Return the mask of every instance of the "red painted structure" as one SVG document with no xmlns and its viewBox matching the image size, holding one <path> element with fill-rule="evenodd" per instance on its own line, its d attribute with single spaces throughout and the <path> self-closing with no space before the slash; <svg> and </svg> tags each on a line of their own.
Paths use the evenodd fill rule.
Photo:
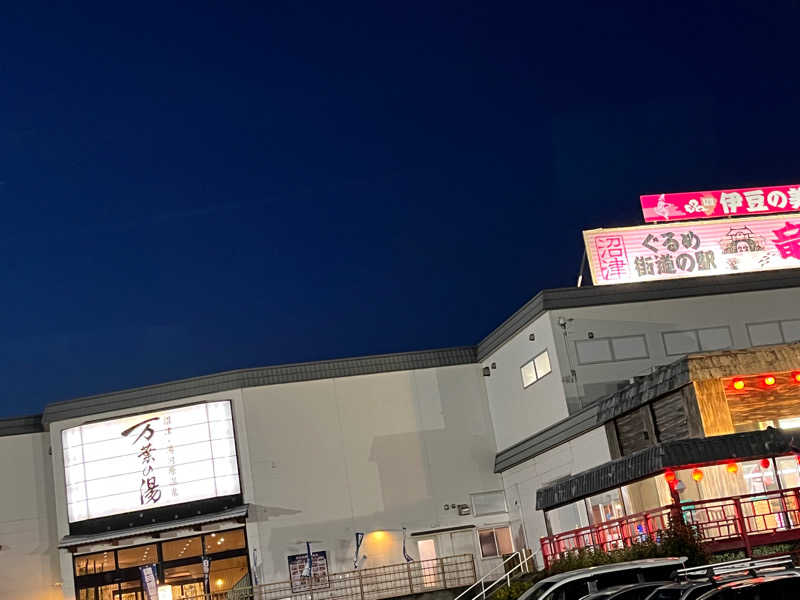
<svg viewBox="0 0 800 600">
<path fill-rule="evenodd" d="M 609 521 L 541 538 L 542 557 L 546 568 L 555 560 L 564 554 L 579 548 L 609 550 L 622 548 L 636 542 L 651 539 L 658 541 L 661 531 L 667 526 L 672 515 L 679 510 L 685 523 L 697 528 L 708 549 L 714 552 L 737 550 L 744 550 L 747 556 L 751 556 L 753 547 L 796 540 L 800 540 L 800 487 L 785 490 L 759 493 L 711 500 L 685 501 L 678 505 L 671 505 Z"/>
</svg>

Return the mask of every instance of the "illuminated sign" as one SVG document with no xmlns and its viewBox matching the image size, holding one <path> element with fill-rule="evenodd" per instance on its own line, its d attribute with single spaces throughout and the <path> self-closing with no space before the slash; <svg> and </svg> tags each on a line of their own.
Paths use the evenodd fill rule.
<svg viewBox="0 0 800 600">
<path fill-rule="evenodd" d="M 756 216 L 774 213 L 800 211 L 800 184 L 772 187 L 750 188 L 714 191 L 647 195 L 640 196 L 641 204 L 645 222 L 662 222 L 738 216 Z"/>
<path fill-rule="evenodd" d="M 239 494 L 240 486 L 230 400 L 187 406 L 88 424 L 63 430 L 62 438 L 69 522 L 74 522 L 220 496 Z"/>
<path fill-rule="evenodd" d="M 767 217 L 674 223 L 584 231 L 587 256 L 595 285 L 603 285 L 794 268 L 800 267 L 800 215 L 777 215 Z"/>
</svg>

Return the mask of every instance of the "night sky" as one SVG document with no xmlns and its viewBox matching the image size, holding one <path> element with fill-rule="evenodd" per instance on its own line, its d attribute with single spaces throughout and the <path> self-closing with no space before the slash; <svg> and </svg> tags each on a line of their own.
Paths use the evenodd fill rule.
<svg viewBox="0 0 800 600">
<path fill-rule="evenodd" d="M 640 224 L 638 194 L 800 182 L 800 11 L 794 2 L 653 3 L 279 2 L 251 3 L 185 4 L 181 7 L 116 3 L 4 7 L 0 16 L 0 270 L 3 298 L 0 314 L 0 417 L 37 413 L 48 402 L 231 369 L 348 356 L 474 344 L 542 288 L 574 285 L 580 261 L 582 228 Z"/>
</svg>

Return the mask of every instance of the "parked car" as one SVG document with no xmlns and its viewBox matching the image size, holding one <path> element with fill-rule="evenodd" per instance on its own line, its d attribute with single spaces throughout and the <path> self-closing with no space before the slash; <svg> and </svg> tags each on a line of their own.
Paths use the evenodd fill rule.
<svg viewBox="0 0 800 600">
<path fill-rule="evenodd" d="M 621 585 L 608 588 L 584 596 L 581 600 L 644 600 L 649 597 L 653 591 L 672 582 L 664 581 L 649 582 Z"/>
<path fill-rule="evenodd" d="M 676 573 L 678 581 L 659 587 L 645 600 L 698 600 L 706 594 L 722 588 L 726 585 L 748 580 L 753 581 L 756 577 L 773 576 L 800 577 L 800 573 L 795 570 L 791 556 L 781 556 L 767 559 L 744 559 L 712 564 L 680 570 Z"/>
<path fill-rule="evenodd" d="M 704 593 L 715 586 L 715 583 L 707 581 L 689 581 L 685 582 L 676 582 L 661 586 L 654 591 L 651 595 L 647 597 L 647 600 L 696 600 Z"/>
<path fill-rule="evenodd" d="M 697 600 L 797 600 L 800 596 L 800 576 L 796 573 L 786 573 L 778 575 L 772 575 L 736 580 L 717 586 L 700 596 Z"/>
<path fill-rule="evenodd" d="M 579 600 L 588 595 L 615 586 L 647 582 L 669 580 L 677 570 L 681 568 L 686 561 L 686 557 L 667 557 L 669 558 L 648 559 L 597 566 L 565 572 L 551 576 L 540 581 L 520 596 L 518 600 Z"/>
</svg>

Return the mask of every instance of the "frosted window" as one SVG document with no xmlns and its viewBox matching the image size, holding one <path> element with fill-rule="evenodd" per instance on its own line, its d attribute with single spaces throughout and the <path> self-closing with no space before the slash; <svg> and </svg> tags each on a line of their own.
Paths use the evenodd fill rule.
<svg viewBox="0 0 800 600">
<path fill-rule="evenodd" d="M 682 331 L 680 332 L 671 332 L 663 334 L 666 353 L 669 355 L 677 355 L 686 354 L 700 350 L 696 331 Z"/>
<path fill-rule="evenodd" d="M 615 360 L 628 360 L 648 357 L 648 352 L 644 336 L 628 336 L 624 337 L 612 338 L 611 343 Z"/>
<path fill-rule="evenodd" d="M 702 350 L 713 350 L 726 349 L 731 347 L 732 343 L 730 331 L 727 327 L 700 329 L 699 334 L 700 345 Z"/>
<path fill-rule="evenodd" d="M 759 346 L 777 344 L 783 343 L 783 339 L 779 323 L 775 322 L 769 323 L 748 324 L 747 328 L 750 340 L 752 346 Z"/>
<path fill-rule="evenodd" d="M 534 360 L 535 367 L 537 378 L 541 378 L 551 372 L 551 367 L 548 353 L 545 351 L 537 356 Z"/>
<path fill-rule="evenodd" d="M 507 508 L 505 494 L 503 490 L 473 494 L 471 496 L 473 508 L 473 514 L 476 516 L 495 514 L 507 512 Z"/>
<path fill-rule="evenodd" d="M 536 373 L 533 361 L 529 361 L 520 368 L 522 379 L 523 384 L 523 388 L 527 387 L 532 384 L 536 381 Z"/>
<path fill-rule="evenodd" d="M 608 362 L 613 360 L 610 343 L 606 338 L 602 340 L 585 340 L 576 342 L 576 347 L 579 363 L 584 364 L 603 362 Z"/>
</svg>

